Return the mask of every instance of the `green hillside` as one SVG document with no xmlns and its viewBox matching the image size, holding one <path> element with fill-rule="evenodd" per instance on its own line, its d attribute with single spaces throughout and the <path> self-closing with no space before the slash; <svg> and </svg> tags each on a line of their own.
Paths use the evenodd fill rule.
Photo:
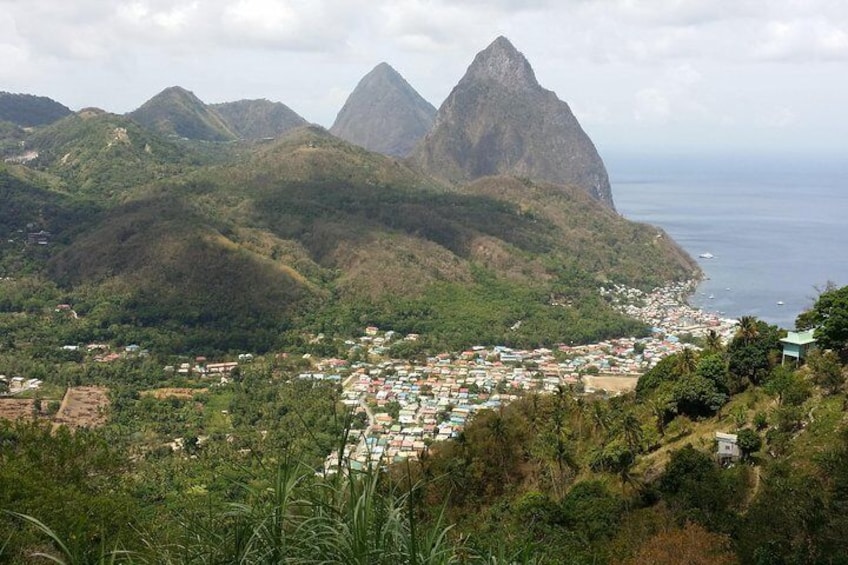
<svg viewBox="0 0 848 565">
<path fill-rule="evenodd" d="M 4 202 L 0 210 L 0 276 L 17 276 L 21 274 L 39 272 L 45 260 L 53 249 L 71 241 L 77 229 L 91 222 L 97 211 L 97 206 L 54 190 L 57 180 L 24 167 L 0 164 L 0 201 Z M 27 234 L 44 230 L 49 232 L 52 247 L 48 249 L 39 249 L 27 244 Z"/>
<path fill-rule="evenodd" d="M 303 328 L 346 336 L 371 323 L 405 332 L 428 333 L 437 347 L 459 347 L 473 343 L 551 344 L 565 338 L 579 342 L 643 330 L 612 311 L 599 297 L 595 288 L 607 280 L 645 287 L 693 275 L 694 266 L 675 245 L 651 228 L 632 224 L 582 194 L 506 178 L 486 179 L 458 194 L 388 158 L 348 144 L 315 127 L 296 130 L 276 142 L 257 146 L 251 158 L 209 168 L 135 191 L 131 201 L 108 210 L 50 262 L 50 275 L 68 290 L 106 288 L 128 296 L 121 319 L 149 328 L 184 327 L 216 333 L 215 343 L 224 348 L 232 327 L 246 327 L 248 319 L 261 328 Z M 509 330 L 520 319 L 521 331 Z"/>
<path fill-rule="evenodd" d="M 127 115 L 130 118 L 151 130 L 164 135 L 207 141 L 230 141 L 238 137 L 222 117 L 204 103 L 191 92 L 178 86 L 167 88 Z"/>
<path fill-rule="evenodd" d="M 27 147 L 38 152 L 38 158 L 29 165 L 43 169 L 61 178 L 67 191 L 90 196 L 111 198 L 122 194 L 135 186 L 176 175 L 197 165 L 200 159 L 191 151 L 145 130 L 130 119 L 94 109 L 86 109 L 33 133 L 26 141 Z"/>
<path fill-rule="evenodd" d="M 211 109 L 224 119 L 231 131 L 235 132 L 241 139 L 259 139 L 277 137 L 289 130 L 307 124 L 306 120 L 282 103 L 263 100 L 245 100 L 209 105 Z"/>
<path fill-rule="evenodd" d="M 71 110 L 65 106 L 47 97 L 28 94 L 17 94 L 6 92 L 0 92 L 0 121 L 10 122 L 22 127 L 29 127 L 40 126 L 52 123 L 70 114 Z"/>
</svg>

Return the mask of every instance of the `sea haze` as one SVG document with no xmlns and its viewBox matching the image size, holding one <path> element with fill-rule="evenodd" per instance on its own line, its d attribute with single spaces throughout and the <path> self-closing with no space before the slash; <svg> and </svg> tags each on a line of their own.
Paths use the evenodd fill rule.
<svg viewBox="0 0 848 565">
<path fill-rule="evenodd" d="M 733 318 L 752 314 L 770 323 L 792 330 L 797 314 L 810 307 L 821 288 L 830 280 L 840 287 L 848 282 L 848 158 L 773 157 L 731 158 L 657 157 L 643 158 L 614 156 L 606 159 L 612 183 L 615 204 L 619 212 L 628 219 L 660 226 L 697 260 L 708 278 L 701 283 L 690 302 L 695 306 Z M 698 258 L 702 253 L 714 254 L 712 259 Z"/>
</svg>

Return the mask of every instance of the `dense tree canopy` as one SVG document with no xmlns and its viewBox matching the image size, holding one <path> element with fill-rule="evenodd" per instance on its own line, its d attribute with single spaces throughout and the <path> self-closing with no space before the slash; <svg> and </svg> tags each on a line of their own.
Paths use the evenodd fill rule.
<svg viewBox="0 0 848 565">
<path fill-rule="evenodd" d="M 837 351 L 844 351 L 848 345 L 848 285 L 841 288 L 829 288 L 820 295 L 811 309 L 799 315 L 796 321 L 796 326 L 802 330 L 815 328 L 814 336 L 817 340 L 819 347 L 826 349 L 833 349 Z"/>
</svg>

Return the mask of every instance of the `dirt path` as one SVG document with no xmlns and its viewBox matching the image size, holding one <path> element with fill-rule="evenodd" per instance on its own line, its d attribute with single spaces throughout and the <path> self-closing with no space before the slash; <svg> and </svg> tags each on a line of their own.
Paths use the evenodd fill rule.
<svg viewBox="0 0 848 565">
<path fill-rule="evenodd" d="M 746 513 L 751 504 L 755 499 L 759 491 L 761 483 L 761 474 L 759 466 L 754 466 L 754 479 L 752 488 L 746 499 L 742 505 L 742 514 Z"/>
<path fill-rule="evenodd" d="M 59 415 L 64 413 L 67 409 L 71 391 L 71 387 L 68 387 L 64 395 L 59 408 L 56 414 L 56 418 L 58 419 Z M 51 430 L 53 431 L 54 433 L 61 424 L 55 419 Z"/>
</svg>

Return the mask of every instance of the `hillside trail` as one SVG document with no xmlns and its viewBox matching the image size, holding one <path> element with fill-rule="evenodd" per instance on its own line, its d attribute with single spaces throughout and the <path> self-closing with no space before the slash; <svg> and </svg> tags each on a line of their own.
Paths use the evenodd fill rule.
<svg viewBox="0 0 848 565">
<path fill-rule="evenodd" d="M 68 387 L 65 392 L 59 408 L 53 418 L 54 420 L 51 430 L 54 434 L 61 425 L 58 420 L 64 413 L 67 408 L 69 401 L 72 387 Z"/>
<path fill-rule="evenodd" d="M 754 466 L 754 479 L 752 487 L 741 507 L 741 513 L 744 515 L 748 510 L 751 504 L 756 497 L 759 491 L 761 483 L 761 471 L 759 466 Z"/>
</svg>

